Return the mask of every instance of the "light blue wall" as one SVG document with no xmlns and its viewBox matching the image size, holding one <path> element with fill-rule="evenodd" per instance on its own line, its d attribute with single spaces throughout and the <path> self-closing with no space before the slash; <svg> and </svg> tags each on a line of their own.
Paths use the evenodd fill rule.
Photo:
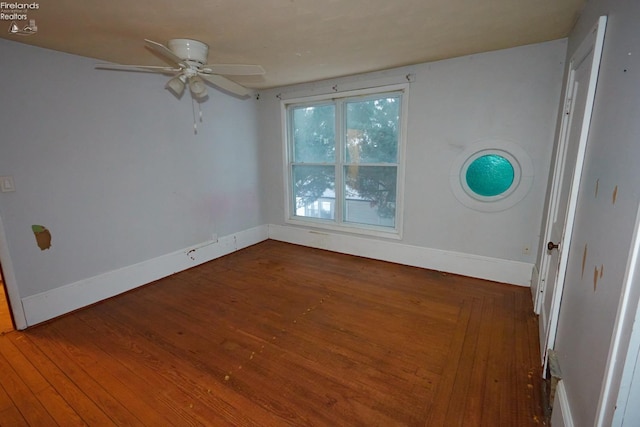
<svg viewBox="0 0 640 427">
<path fill-rule="evenodd" d="M 3 83 L 0 108 L 0 175 L 14 175 L 16 193 L 0 193 L 0 213 L 21 298 L 39 293 L 179 250 L 211 239 L 213 233 L 223 236 L 264 223 L 259 198 L 256 103 L 254 99 L 239 100 L 210 88 L 210 99 L 202 105 L 203 120 L 194 136 L 191 100 L 187 93 L 180 102 L 164 89 L 166 77 L 153 74 L 95 70 L 93 60 L 0 39 L 0 79 Z M 52 248 L 41 252 L 31 230 L 33 224 L 45 225 L 52 233 Z"/>
<path fill-rule="evenodd" d="M 21 299 L 208 241 L 213 233 L 222 236 L 263 224 L 284 224 L 284 177 L 279 92 L 329 90 L 333 84 L 366 86 L 383 79 L 414 75 L 409 94 L 407 161 L 405 186 L 404 239 L 405 245 L 472 254 L 533 264 L 536 257 L 567 40 L 562 40 L 301 86 L 263 91 L 258 99 L 238 100 L 211 89 L 211 99 L 202 105 L 204 121 L 195 136 L 192 129 L 192 107 L 188 97 L 178 102 L 163 88 L 166 78 L 157 75 L 95 70 L 93 60 L 0 40 L 0 78 L 8 83 L 2 93 L 0 175 L 14 175 L 17 192 L 0 194 L 0 213 Z M 452 165 L 463 149 L 490 138 L 512 141 L 527 151 L 534 164 L 535 178 L 530 192 L 520 203 L 502 212 L 480 212 L 462 205 L 454 196 L 448 183 Z M 42 224 L 52 231 L 53 247 L 41 252 L 31 230 L 33 224 Z"/>
</svg>

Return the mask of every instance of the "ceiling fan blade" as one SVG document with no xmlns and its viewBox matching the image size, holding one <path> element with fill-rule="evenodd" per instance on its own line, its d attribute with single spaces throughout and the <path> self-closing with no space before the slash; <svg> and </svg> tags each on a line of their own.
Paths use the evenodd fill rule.
<svg viewBox="0 0 640 427">
<path fill-rule="evenodd" d="M 162 66 L 154 66 L 134 65 L 130 65 L 110 64 L 104 63 L 106 64 L 96 64 L 95 68 L 99 69 L 120 70 L 124 71 L 147 72 L 151 72 L 167 74 L 174 74 L 181 71 L 181 68 L 168 67 Z"/>
<path fill-rule="evenodd" d="M 159 43 L 155 42 L 151 40 L 145 39 L 145 43 L 148 48 L 154 51 L 164 57 L 179 65 L 183 64 L 183 59 L 179 57 L 175 54 L 169 49 L 165 46 Z"/>
<path fill-rule="evenodd" d="M 262 66 L 258 65 L 232 64 L 209 64 L 203 66 L 203 72 L 210 74 L 232 75 L 236 76 L 255 75 L 262 75 L 266 73 Z"/>
<path fill-rule="evenodd" d="M 218 87 L 224 90 L 235 94 L 239 96 L 246 96 L 250 94 L 251 90 L 232 81 L 220 75 L 200 73 L 199 75 L 205 80 Z"/>
</svg>

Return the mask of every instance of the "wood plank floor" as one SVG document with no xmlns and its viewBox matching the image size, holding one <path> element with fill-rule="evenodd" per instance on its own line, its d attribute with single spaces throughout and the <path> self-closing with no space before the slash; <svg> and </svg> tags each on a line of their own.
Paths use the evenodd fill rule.
<svg viewBox="0 0 640 427">
<path fill-rule="evenodd" d="M 0 425 L 63 426 L 87 425 L 148 426 L 531 426 L 544 425 L 536 318 L 533 314 L 529 289 L 300 247 L 274 241 L 267 241 L 25 331 L 16 331 L 0 336 Z"/>
<path fill-rule="evenodd" d="M 0 334 L 8 332 L 14 329 L 13 323 L 11 317 L 11 313 L 9 308 L 9 304 L 7 299 L 1 273 L 0 274 Z"/>
</svg>

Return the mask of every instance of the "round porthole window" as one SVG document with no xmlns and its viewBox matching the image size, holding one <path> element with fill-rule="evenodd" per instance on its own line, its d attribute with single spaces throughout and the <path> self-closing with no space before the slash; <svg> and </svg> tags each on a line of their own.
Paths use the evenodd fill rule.
<svg viewBox="0 0 640 427">
<path fill-rule="evenodd" d="M 506 158 L 498 154 L 485 154 L 472 161 L 466 170 L 465 179 L 468 186 L 475 194 L 486 197 L 492 197 L 500 195 L 504 193 L 511 187 L 514 182 L 514 168 L 511 162 Z"/>
<path fill-rule="evenodd" d="M 506 152 L 494 150 L 484 150 L 470 157 L 465 163 L 462 169 L 461 179 L 463 180 L 463 187 L 470 196 L 482 200 L 490 199 L 508 195 L 511 191 L 518 183 L 520 172 L 518 165 L 514 158 Z"/>
<path fill-rule="evenodd" d="M 477 210 L 488 211 L 499 211 L 509 208 L 522 199 L 529 191 L 533 178 L 531 161 L 528 155 L 517 145 L 503 141 L 485 141 L 481 143 L 477 143 L 469 147 L 460 154 L 452 166 L 450 181 L 453 192 L 457 199 L 467 206 Z"/>
</svg>

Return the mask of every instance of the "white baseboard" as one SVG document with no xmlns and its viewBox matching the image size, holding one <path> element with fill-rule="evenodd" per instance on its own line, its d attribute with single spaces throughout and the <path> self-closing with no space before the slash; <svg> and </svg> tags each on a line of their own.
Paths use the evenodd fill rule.
<svg viewBox="0 0 640 427">
<path fill-rule="evenodd" d="M 574 427 L 574 424 L 569 405 L 565 386 L 563 380 L 560 380 L 557 385 L 551 420 L 551 425 L 554 427 Z"/>
<path fill-rule="evenodd" d="M 28 327 L 125 292 L 178 272 L 212 260 L 268 239 L 268 226 L 263 225 L 220 238 L 216 241 L 210 241 L 139 263 L 63 286 L 49 291 L 22 298 L 22 303 Z"/>
<path fill-rule="evenodd" d="M 495 281 L 523 286 L 530 286 L 533 264 L 414 246 L 369 238 L 351 236 L 287 226 L 263 225 L 227 236 L 129 266 L 21 299 L 28 327 L 128 291 L 162 278 L 223 256 L 270 238 L 276 240 L 343 253 Z"/>
<path fill-rule="evenodd" d="M 400 243 L 368 238 L 280 225 L 269 225 L 269 239 L 277 240 L 322 249 L 402 264 L 499 282 L 530 287 L 533 269 L 533 264 L 462 253 L 408 245 Z"/>
</svg>

